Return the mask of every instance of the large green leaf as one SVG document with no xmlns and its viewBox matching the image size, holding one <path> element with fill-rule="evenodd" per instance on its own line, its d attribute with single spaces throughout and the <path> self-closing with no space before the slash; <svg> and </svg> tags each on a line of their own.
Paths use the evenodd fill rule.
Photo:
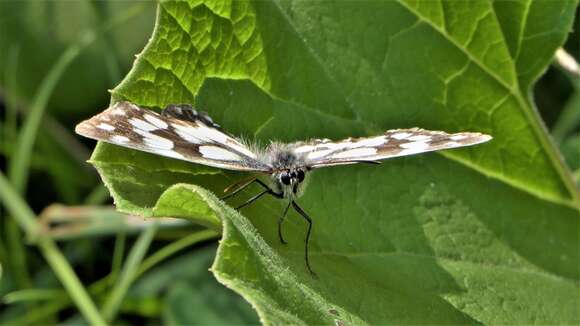
<svg viewBox="0 0 580 326">
<path fill-rule="evenodd" d="M 341 137 L 376 134 L 385 129 L 418 126 L 449 131 L 470 130 L 492 133 L 494 141 L 472 148 L 391 160 L 379 167 L 353 166 L 324 169 L 313 174 L 300 203 L 314 220 L 310 259 L 319 279 L 310 277 L 303 262 L 303 241 L 307 225 L 297 214 L 290 214 L 284 229 L 289 245 L 279 244 L 275 224 L 284 204 L 268 198 L 239 214 L 198 185 L 217 193 L 242 176 L 100 144 L 92 159 L 114 196 L 119 209 L 133 213 L 190 218 L 211 227 L 225 228 L 213 271 L 219 280 L 245 297 L 267 323 L 331 323 L 339 319 L 349 323 L 579 323 L 579 264 L 577 190 L 537 116 L 527 93 L 567 35 L 577 1 L 513 1 L 509 3 L 484 1 L 352 1 L 221 1 L 161 2 L 155 32 L 127 78 L 113 92 L 113 98 L 159 108 L 171 103 L 195 103 L 231 132 L 266 142 L 270 139 L 289 141 L 313 137 Z"/>
</svg>

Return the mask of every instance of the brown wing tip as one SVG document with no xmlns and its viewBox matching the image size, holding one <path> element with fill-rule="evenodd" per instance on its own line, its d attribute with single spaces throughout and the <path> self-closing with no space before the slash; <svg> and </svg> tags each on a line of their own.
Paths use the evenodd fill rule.
<svg viewBox="0 0 580 326">
<path fill-rule="evenodd" d="M 95 115 L 88 119 L 81 122 L 75 126 L 75 133 L 76 133 L 85 137 L 92 138 L 96 139 L 95 130 L 95 126 L 102 122 L 107 123 L 112 120 L 112 116 L 117 115 L 125 115 L 128 110 L 132 109 L 134 105 L 128 102 L 118 102 L 113 104 L 103 111 Z"/>
<path fill-rule="evenodd" d="M 95 116 L 81 122 L 75 126 L 75 133 L 82 136 L 90 138 L 95 138 L 93 137 L 95 126 L 96 121 L 97 123 L 97 116 Z"/>
<path fill-rule="evenodd" d="M 86 125 L 88 122 L 88 120 L 86 120 L 80 123 L 75 126 L 75 133 L 81 135 L 85 136 L 84 135 L 86 129 Z"/>
<path fill-rule="evenodd" d="M 486 142 L 491 140 L 494 138 L 490 135 L 486 134 L 481 134 L 480 139 L 481 137 L 482 142 Z"/>
<path fill-rule="evenodd" d="M 466 133 L 469 135 L 469 139 L 471 144 L 478 144 L 487 142 L 493 139 L 493 137 L 492 136 L 487 134 L 474 132 L 469 132 L 471 133 Z"/>
</svg>

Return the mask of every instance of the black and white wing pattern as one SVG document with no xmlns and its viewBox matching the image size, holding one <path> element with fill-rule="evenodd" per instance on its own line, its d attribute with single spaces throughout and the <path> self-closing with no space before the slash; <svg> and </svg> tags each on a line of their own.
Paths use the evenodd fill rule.
<svg viewBox="0 0 580 326">
<path fill-rule="evenodd" d="M 198 115 L 196 111 L 183 119 L 178 118 L 174 113 L 180 113 L 176 108 L 170 108 L 170 114 L 161 115 L 151 110 L 141 108 L 129 102 L 118 102 L 103 112 L 77 125 L 75 131 L 83 136 L 121 146 L 168 157 L 231 170 L 268 172 L 272 168 L 265 163 L 258 160 L 257 154 L 235 138 L 219 130 L 219 126 L 213 123 L 210 118 L 204 115 Z"/>
<path fill-rule="evenodd" d="M 293 149 L 296 154 L 303 156 L 305 165 L 311 168 L 358 163 L 363 162 L 371 162 L 391 158 L 427 152 L 473 145 L 489 141 L 492 137 L 485 134 L 473 132 L 465 132 L 449 134 L 441 131 L 433 131 L 416 128 L 409 129 L 396 129 L 387 131 L 382 135 L 373 137 L 349 138 L 338 141 L 332 141 L 328 139 L 319 139 L 304 143 L 297 143 Z"/>
</svg>

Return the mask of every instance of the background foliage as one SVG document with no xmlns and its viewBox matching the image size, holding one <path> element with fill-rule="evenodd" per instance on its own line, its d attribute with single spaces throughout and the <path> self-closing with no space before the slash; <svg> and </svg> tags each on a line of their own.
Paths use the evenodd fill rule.
<svg viewBox="0 0 580 326">
<path fill-rule="evenodd" d="M 373 2 L 219 1 L 161 2 L 153 35 L 125 78 L 112 92 L 112 97 L 160 109 L 169 103 L 193 103 L 207 111 L 229 131 L 262 141 L 375 134 L 384 129 L 415 126 L 452 131 L 475 130 L 493 134 L 494 142 L 474 148 L 393 160 L 379 167 L 357 166 L 328 169 L 315 173 L 301 203 L 313 218 L 312 263 L 320 279 L 310 278 L 302 261 L 302 243 L 307 225 L 294 214 L 286 222 L 287 247 L 278 243 L 275 222 L 284 204 L 268 199 L 239 214 L 215 198 L 227 184 L 242 176 L 100 144 L 91 157 L 122 213 L 152 216 L 176 216 L 186 220 L 153 219 L 156 223 L 118 213 L 105 206 L 108 197 L 97 176 L 85 163 L 89 150 L 71 132 L 73 124 L 107 106 L 105 89 L 116 85 L 150 35 L 154 20 L 153 3 L 81 2 L 3 2 L 0 19 L 0 68 L 4 104 L 1 147 L 3 157 L 2 198 L 4 207 L 1 249 L 3 309 L 0 320 L 13 322 L 146 320 L 180 323 L 256 323 L 259 319 L 271 323 L 332 323 L 339 319 L 351 323 L 578 323 L 578 183 L 580 160 L 578 77 L 553 66 L 530 94 L 534 83 L 552 61 L 555 50 L 569 37 L 577 1 L 532 1 L 461 2 L 407 1 Z M 216 248 L 202 241 L 216 238 L 223 226 L 223 236 L 212 271 L 217 279 L 253 304 L 254 312 L 241 297 L 215 282 L 207 270 Z M 577 55 L 578 35 L 572 33 L 565 48 Z M 40 212 L 54 201 L 81 207 L 55 206 Z M 536 102 L 550 135 L 538 117 Z"/>
</svg>

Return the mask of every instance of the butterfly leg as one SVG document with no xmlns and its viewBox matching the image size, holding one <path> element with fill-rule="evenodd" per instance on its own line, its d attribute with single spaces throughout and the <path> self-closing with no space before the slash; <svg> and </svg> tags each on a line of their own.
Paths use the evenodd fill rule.
<svg viewBox="0 0 580 326">
<path fill-rule="evenodd" d="M 265 190 L 252 197 L 244 203 L 234 209 L 238 210 L 252 203 L 261 197 L 269 192 L 269 190 Z"/>
<path fill-rule="evenodd" d="M 292 200 L 291 203 L 294 209 L 307 221 L 309 225 L 305 241 L 305 259 L 306 265 L 308 269 L 312 276 L 316 277 L 317 276 L 310 267 L 308 251 L 309 241 L 312 225 L 312 220 L 296 202 Z"/>
<path fill-rule="evenodd" d="M 272 190 L 269 186 L 262 181 L 258 179 L 256 179 L 256 182 L 261 185 L 264 189 L 268 190 L 271 195 L 279 199 L 281 199 L 284 197 L 283 194 L 277 193 Z"/>
<path fill-rule="evenodd" d="M 237 207 L 236 210 L 240 209 L 252 203 L 258 199 L 262 196 L 266 194 L 269 194 L 279 199 L 283 198 L 283 194 L 280 194 L 273 191 L 273 190 L 260 180 L 256 178 L 252 181 L 257 183 L 264 187 L 265 190 L 256 195 L 252 197 L 243 204 Z M 244 186 L 244 188 L 251 183 L 251 182 Z"/>
<path fill-rule="evenodd" d="M 224 188 L 224 192 L 228 192 L 229 190 L 234 189 L 232 192 L 221 198 L 221 200 L 226 200 L 234 196 L 241 191 L 257 180 L 257 178 L 256 177 L 252 177 L 249 179 L 244 179 L 229 186 L 225 189 Z"/>
<path fill-rule="evenodd" d="M 267 185 L 256 177 L 253 177 L 253 178 L 239 182 L 227 187 L 224 191 L 226 192 L 230 189 L 235 188 L 235 190 L 229 194 L 221 198 L 221 200 L 226 200 L 234 196 L 254 182 L 255 182 L 262 186 L 266 191 L 266 192 L 279 199 L 283 198 L 283 194 L 279 194 L 275 192 Z"/>
<path fill-rule="evenodd" d="M 282 235 L 282 224 L 287 213 L 291 205 L 292 201 L 289 201 L 289 202 L 285 209 L 283 213 L 278 220 L 278 230 L 279 238 L 282 244 L 287 244 Z"/>
</svg>

